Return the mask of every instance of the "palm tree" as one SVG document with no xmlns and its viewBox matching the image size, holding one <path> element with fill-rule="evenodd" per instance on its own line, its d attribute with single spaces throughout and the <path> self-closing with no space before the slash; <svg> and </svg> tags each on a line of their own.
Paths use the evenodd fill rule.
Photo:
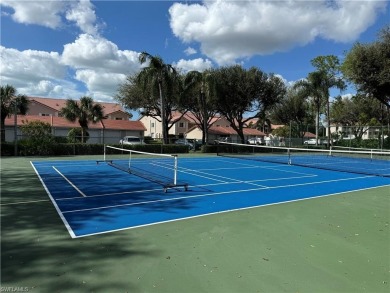
<svg viewBox="0 0 390 293">
<path fill-rule="evenodd" d="M 80 103 L 71 99 L 66 100 L 66 106 L 61 109 L 61 115 L 71 122 L 78 120 L 80 126 L 82 130 L 82 140 L 83 144 L 86 140 L 83 138 L 86 137 L 89 123 L 90 121 L 94 124 L 100 121 L 104 118 L 103 109 L 100 104 L 95 104 L 92 98 L 87 96 L 85 96 L 80 99 Z"/>
<path fill-rule="evenodd" d="M 17 95 L 17 91 L 14 87 L 10 85 L 1 86 L 1 102 L 0 100 L 1 108 L 1 117 L 0 121 L 1 135 L 1 141 L 4 142 L 5 140 L 5 118 L 11 114 L 15 114 L 15 141 L 16 139 L 16 115 L 19 114 L 25 115 L 27 113 L 29 101 L 25 95 Z"/>
<path fill-rule="evenodd" d="M 334 75 L 329 73 L 324 70 L 319 70 L 314 72 L 309 73 L 307 80 L 303 80 L 296 83 L 294 87 L 301 88 L 307 97 L 312 97 L 317 110 L 316 115 L 316 140 L 318 143 L 319 119 L 321 108 L 327 106 L 326 108 L 328 128 L 328 146 L 330 146 L 330 124 L 329 105 L 330 89 L 335 87 L 341 90 L 345 89 L 345 84 L 343 80 Z"/>
<path fill-rule="evenodd" d="M 190 112 L 194 115 L 196 119 L 195 123 L 202 129 L 202 144 L 206 144 L 208 141 L 208 130 L 212 124 L 210 122 L 217 112 L 212 104 L 213 104 L 212 97 L 212 91 L 213 81 L 211 73 L 208 70 L 202 73 L 197 71 L 191 71 L 186 74 L 184 82 L 184 88 L 183 95 L 192 97 L 190 104 Z"/>
<path fill-rule="evenodd" d="M 325 74 L 320 71 L 310 72 L 306 80 L 302 80 L 297 82 L 294 86 L 294 88 L 299 88 L 302 92 L 302 93 L 308 97 L 311 97 L 316 110 L 315 129 L 316 127 L 316 144 L 318 143 L 319 127 L 319 120 L 321 108 L 323 105 L 323 79 L 325 78 Z"/>
<path fill-rule="evenodd" d="M 139 61 L 142 65 L 149 60 L 149 65 L 141 70 L 139 77 L 140 81 L 144 87 L 149 86 L 158 87 L 158 90 L 160 102 L 160 107 L 162 127 L 162 133 L 163 143 L 166 144 L 168 143 L 168 122 L 171 113 L 167 113 L 166 104 L 166 96 L 168 93 L 168 91 L 172 91 L 174 87 L 174 83 L 177 76 L 176 70 L 169 64 L 165 64 L 162 59 L 158 56 L 153 56 L 146 52 L 142 52 L 139 56 Z M 164 88 L 166 92 L 162 92 Z"/>
</svg>

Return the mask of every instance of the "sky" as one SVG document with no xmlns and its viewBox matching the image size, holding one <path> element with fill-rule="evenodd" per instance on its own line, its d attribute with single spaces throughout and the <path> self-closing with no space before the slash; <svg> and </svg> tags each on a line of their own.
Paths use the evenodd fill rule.
<svg viewBox="0 0 390 293">
<path fill-rule="evenodd" d="M 0 70 L 1 86 L 8 84 L 14 86 L 19 94 L 42 97 L 78 99 L 83 96 L 89 96 L 100 102 L 113 102 L 119 86 L 128 75 L 138 73 L 142 68 L 138 60 L 138 54 L 144 51 L 152 55 L 161 57 L 165 63 L 173 65 L 183 73 L 193 70 L 203 71 L 210 68 L 240 64 L 245 68 L 256 67 L 267 73 L 277 74 L 289 85 L 315 71 L 310 61 L 319 55 L 337 55 L 341 60 L 356 42 L 369 43 L 378 39 L 377 34 L 384 27 L 390 24 L 390 1 L 322 0 L 305 1 L 301 0 L 257 1 L 253 0 L 175 1 L 94 1 L 84 0 L 56 1 L 0 0 L 1 18 Z M 354 89 L 350 87 L 345 94 Z"/>
</svg>

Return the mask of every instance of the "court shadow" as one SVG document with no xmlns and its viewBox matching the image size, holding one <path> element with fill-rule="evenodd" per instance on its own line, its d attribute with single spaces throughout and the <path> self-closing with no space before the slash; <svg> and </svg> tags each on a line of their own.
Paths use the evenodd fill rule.
<svg viewBox="0 0 390 293">
<path fill-rule="evenodd" d="M 21 168 L 14 168 L 10 165 L 2 167 L 1 244 L 1 273 L 2 287 L 26 288 L 31 292 L 113 292 L 138 291 L 137 286 L 132 280 L 137 279 L 133 276 L 126 278 L 125 275 L 135 273 L 132 265 L 142 260 L 159 257 L 161 253 L 158 249 L 151 248 L 148 241 L 135 238 L 132 233 L 122 232 L 77 239 L 71 239 L 55 209 L 36 175 L 27 161 Z"/>
</svg>

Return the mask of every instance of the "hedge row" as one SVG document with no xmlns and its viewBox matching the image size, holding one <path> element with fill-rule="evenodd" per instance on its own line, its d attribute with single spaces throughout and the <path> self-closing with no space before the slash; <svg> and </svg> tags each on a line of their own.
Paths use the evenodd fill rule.
<svg viewBox="0 0 390 293">
<path fill-rule="evenodd" d="M 340 146 L 357 148 L 378 149 L 382 149 L 380 148 L 386 149 L 390 149 L 390 137 L 387 137 L 383 142 L 383 146 L 380 145 L 380 141 L 378 139 L 374 139 L 360 140 L 362 139 L 342 140 L 338 141 L 335 145 Z"/>
<path fill-rule="evenodd" d="M 17 146 L 17 156 L 55 156 L 78 155 L 103 155 L 104 151 L 104 144 L 93 144 L 71 143 L 59 143 L 47 144 L 31 143 L 31 141 L 20 141 Z M 178 153 L 188 153 L 188 147 L 183 145 L 136 145 L 132 146 L 123 146 L 124 148 L 153 153 L 169 153 L 173 154 Z M 1 143 L 1 156 L 13 156 L 15 153 L 15 147 L 13 143 Z M 116 147 L 122 148 L 121 145 L 113 145 Z"/>
<path fill-rule="evenodd" d="M 98 144 L 66 143 L 39 143 L 28 140 L 19 141 L 17 147 L 17 155 L 22 156 L 52 156 L 75 155 L 102 155 L 104 152 L 104 144 Z M 116 145 L 112 145 L 121 148 L 126 148 L 141 151 L 155 153 L 168 153 L 172 154 L 181 153 L 189 153 L 188 146 L 172 144 L 168 145 L 156 144 L 146 144 L 142 145 L 126 146 Z M 346 140 L 337 142 L 337 145 L 352 147 L 368 148 L 375 149 L 380 148 L 378 140 L 374 139 L 368 140 Z M 204 145 L 200 148 L 202 153 L 232 152 L 231 146 L 211 145 Z M 13 143 L 1 143 L 1 156 L 13 156 L 15 147 Z M 383 148 L 390 149 L 390 138 L 386 138 L 384 141 Z M 247 150 L 247 147 L 239 151 Z M 256 149 L 257 151 L 261 151 L 261 149 Z"/>
</svg>

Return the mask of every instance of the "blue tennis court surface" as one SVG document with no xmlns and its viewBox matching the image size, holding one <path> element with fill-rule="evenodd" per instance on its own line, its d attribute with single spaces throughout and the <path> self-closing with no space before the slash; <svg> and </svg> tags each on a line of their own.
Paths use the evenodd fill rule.
<svg viewBox="0 0 390 293">
<path fill-rule="evenodd" d="M 390 178 L 324 170 L 279 164 L 220 157 L 201 157 L 199 158 L 179 158 L 178 169 L 178 181 L 189 183 L 187 192 L 183 187 L 173 188 L 164 193 L 161 184 L 124 172 L 105 163 L 99 164 L 94 161 L 40 161 L 31 163 L 70 234 L 74 238 L 109 232 L 223 212 L 293 201 L 388 185 L 390 195 Z M 144 160 L 147 165 L 149 159 L 134 159 Z"/>
</svg>

